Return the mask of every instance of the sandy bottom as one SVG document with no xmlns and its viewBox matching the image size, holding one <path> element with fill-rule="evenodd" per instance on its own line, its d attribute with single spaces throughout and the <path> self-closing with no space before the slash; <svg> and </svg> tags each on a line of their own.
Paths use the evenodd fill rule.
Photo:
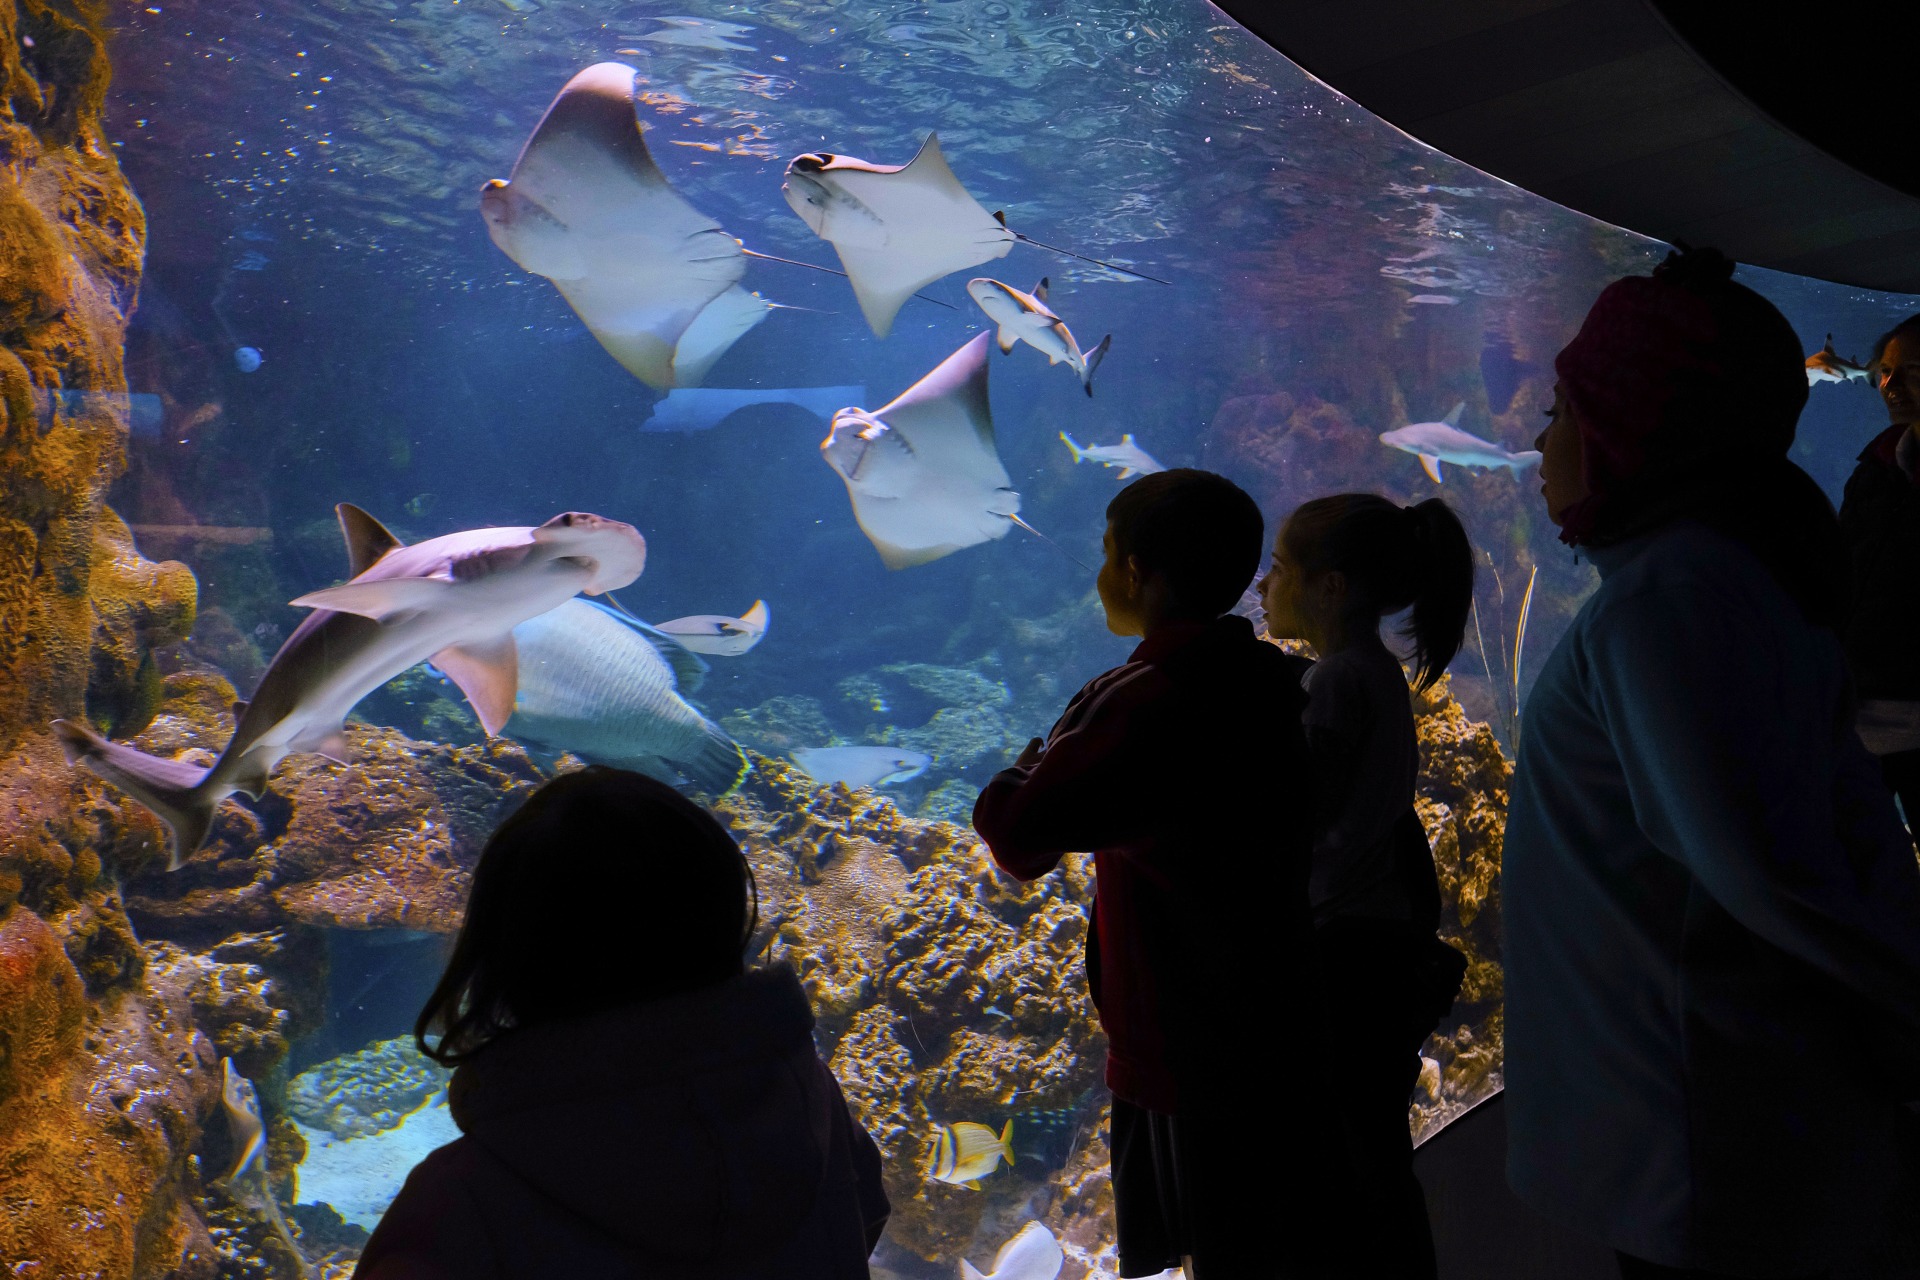
<svg viewBox="0 0 1920 1280">
<path fill-rule="evenodd" d="M 308 1144 L 307 1155 L 298 1168 L 298 1200 L 303 1203 L 327 1202 L 345 1219 L 371 1231 L 399 1191 L 408 1173 L 426 1154 L 460 1136 L 447 1107 L 444 1093 L 439 1093 L 414 1112 L 408 1114 L 398 1127 L 365 1137 L 341 1140 L 327 1132 L 296 1124 Z"/>
</svg>

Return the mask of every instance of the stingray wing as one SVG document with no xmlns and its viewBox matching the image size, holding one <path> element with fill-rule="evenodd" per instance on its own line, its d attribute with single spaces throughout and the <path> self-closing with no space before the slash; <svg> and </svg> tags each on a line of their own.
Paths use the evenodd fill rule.
<svg viewBox="0 0 1920 1280">
<path fill-rule="evenodd" d="M 988 401 L 989 334 L 983 331 L 918 382 L 870 417 L 888 428 L 851 475 L 844 474 L 857 521 L 890 569 L 926 563 L 961 549 L 1006 535 L 1020 502 L 997 452 Z"/>
<path fill-rule="evenodd" d="M 835 246 L 865 316 L 877 336 L 886 337 L 902 304 L 918 290 L 947 275 L 1007 255 L 1015 237 L 965 190 L 944 158 L 936 135 L 930 134 L 917 155 L 905 166 L 883 166 L 848 157 L 801 156 L 788 169 L 808 171 L 828 196 L 810 225 Z"/>
<path fill-rule="evenodd" d="M 675 359 L 684 336 L 714 301 L 738 283 L 746 267 L 740 245 L 672 188 L 648 152 L 636 115 L 633 67 L 601 62 L 579 73 L 563 88 L 524 147 L 509 181 L 489 183 L 482 193 L 482 211 L 495 244 L 526 269 L 549 277 L 606 350 L 634 375 L 660 390 L 679 385 Z"/>
</svg>

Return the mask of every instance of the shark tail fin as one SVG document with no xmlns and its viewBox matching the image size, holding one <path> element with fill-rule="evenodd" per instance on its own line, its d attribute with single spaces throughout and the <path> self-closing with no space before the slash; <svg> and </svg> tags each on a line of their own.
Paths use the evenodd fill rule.
<svg viewBox="0 0 1920 1280">
<path fill-rule="evenodd" d="M 51 726 L 69 763 L 86 767 L 148 807 L 169 827 L 172 837 L 168 869 L 177 869 L 206 839 L 216 810 L 225 793 L 205 785 L 210 769 L 148 755 L 128 746 L 110 742 L 88 727 L 72 721 L 56 720 Z"/>
<path fill-rule="evenodd" d="M 1522 477 L 1528 468 L 1539 465 L 1542 460 L 1542 455 L 1539 451 L 1527 450 L 1512 455 L 1508 464 L 1516 479 Z"/>
<path fill-rule="evenodd" d="M 1060 438 L 1070 450 L 1076 464 L 1084 460 L 1085 454 L 1083 449 L 1065 430 L 1059 433 Z"/>
<path fill-rule="evenodd" d="M 1099 344 L 1084 356 L 1083 384 L 1087 395 L 1092 396 L 1092 379 L 1095 371 L 1110 350 L 1111 334 L 1103 337 Z"/>
</svg>

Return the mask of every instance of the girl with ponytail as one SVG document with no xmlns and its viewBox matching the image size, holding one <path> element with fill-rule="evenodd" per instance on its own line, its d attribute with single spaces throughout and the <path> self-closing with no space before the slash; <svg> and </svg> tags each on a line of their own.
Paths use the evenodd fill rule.
<svg viewBox="0 0 1920 1280">
<path fill-rule="evenodd" d="M 1439 890 L 1428 844 L 1413 807 L 1419 752 L 1406 675 L 1380 633 L 1384 618 L 1403 611 L 1417 687 L 1431 688 L 1459 649 L 1473 599 L 1474 561 L 1470 543 L 1456 514 L 1437 498 L 1406 508 L 1373 494 L 1341 494 L 1306 502 L 1286 520 L 1274 544 L 1272 566 L 1260 584 L 1270 635 L 1309 642 L 1319 657 L 1305 681 L 1310 699 L 1304 716 L 1318 802 L 1309 889 L 1330 1025 L 1329 1078 L 1357 1166 L 1355 1218 L 1346 1231 L 1368 1274 L 1433 1277 L 1435 1261 L 1423 1193 L 1412 1172 L 1407 1107 L 1420 1070 L 1418 1051 L 1450 1004 L 1465 967 L 1458 953 L 1438 943 Z"/>
</svg>

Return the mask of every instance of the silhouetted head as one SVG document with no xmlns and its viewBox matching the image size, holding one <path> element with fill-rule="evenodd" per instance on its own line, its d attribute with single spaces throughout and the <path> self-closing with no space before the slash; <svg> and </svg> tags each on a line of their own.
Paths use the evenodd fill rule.
<svg viewBox="0 0 1920 1280">
<path fill-rule="evenodd" d="M 1873 348 L 1868 368 L 1888 410 L 1890 423 L 1901 425 L 1920 423 L 1920 314 L 1904 320 L 1879 338 Z"/>
<path fill-rule="evenodd" d="M 1298 632 L 1316 611 L 1332 610 L 1374 628 L 1385 615 L 1411 608 L 1403 635 L 1413 643 L 1417 685 L 1424 690 L 1438 680 L 1460 647 L 1473 598 L 1475 568 L 1471 544 L 1455 512 L 1437 497 L 1406 508 L 1375 494 L 1346 493 L 1305 502 L 1288 517 L 1275 541 L 1273 566 L 1260 583 L 1273 634 Z"/>
<path fill-rule="evenodd" d="M 1144 615 L 1210 620 L 1232 610 L 1258 569 L 1264 532 L 1264 521 L 1253 499 L 1225 477 L 1203 470 L 1178 468 L 1143 476 L 1122 489 L 1107 506 L 1106 558 L 1097 581 L 1110 626 L 1117 634 L 1145 634 L 1138 626 Z"/>
<path fill-rule="evenodd" d="M 1802 343 L 1784 316 L 1764 297 L 1731 279 L 1736 265 L 1713 249 L 1682 249 L 1670 254 L 1650 277 L 1625 277 L 1604 289 L 1574 339 L 1556 357 L 1556 408 L 1540 443 L 1551 514 L 1568 544 L 1605 546 L 1683 519 L 1697 520 L 1747 545 L 1815 624 L 1834 626 L 1845 612 L 1848 575 L 1836 517 L 1822 491 L 1787 457 L 1808 392 Z"/>
<path fill-rule="evenodd" d="M 513 1029 L 711 986 L 743 972 L 746 946 L 757 923 L 757 896 L 750 869 L 732 837 L 713 815 L 663 783 L 631 771 L 596 766 L 555 778 L 535 792 L 487 841 L 476 867 L 464 919 L 446 969 L 415 1024 L 416 1039 L 425 1054 L 449 1066 L 472 1056 L 498 1036 Z"/>
</svg>

